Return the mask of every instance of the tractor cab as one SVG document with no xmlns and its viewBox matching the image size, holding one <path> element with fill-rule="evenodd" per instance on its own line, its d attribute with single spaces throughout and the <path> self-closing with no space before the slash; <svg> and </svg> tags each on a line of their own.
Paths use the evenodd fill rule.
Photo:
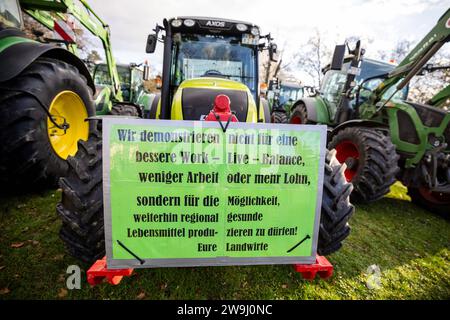
<svg viewBox="0 0 450 320">
<path fill-rule="evenodd" d="M 300 99 L 305 95 L 305 91 L 303 86 L 296 81 L 281 81 L 275 78 L 269 82 L 267 97 L 272 111 L 277 110 L 282 110 L 288 112 L 291 108 L 294 102 L 298 101 Z"/>
<path fill-rule="evenodd" d="M 363 58 L 364 50 L 359 49 L 359 43 L 353 53 L 344 57 L 342 64 L 339 63 L 332 66 L 332 63 L 328 65 L 322 70 L 324 77 L 320 89 L 320 94 L 324 100 L 328 107 L 328 115 L 331 120 L 333 125 L 337 125 L 342 122 L 356 118 L 358 115 L 358 107 L 368 99 L 370 95 L 385 79 L 396 66 L 392 64 L 371 59 Z M 408 86 L 407 86 L 393 95 L 392 99 L 397 100 L 406 100 L 408 93 Z M 395 88 L 392 88 L 384 94 L 386 99 L 394 94 Z M 334 59 L 340 54 L 336 51 L 341 46 L 337 46 L 334 55 Z M 361 51 L 358 53 L 354 52 L 357 50 Z"/>
<path fill-rule="evenodd" d="M 263 108 L 264 104 L 259 97 L 259 73 L 258 68 L 259 52 L 268 49 L 272 60 L 277 47 L 271 42 L 270 36 L 261 36 L 259 27 L 250 23 L 223 19 L 191 17 L 180 17 L 163 21 L 163 26 L 156 25 L 155 34 L 149 35 L 147 43 L 147 53 L 154 52 L 158 40 L 164 42 L 164 55 L 162 81 L 161 98 L 150 113 L 151 118 L 187 120 L 201 120 L 209 113 L 212 108 L 214 100 L 220 93 L 229 96 L 231 109 L 235 114 L 239 121 L 248 122 L 255 122 L 268 121 L 268 109 Z M 165 33 L 164 39 L 159 37 L 160 31 Z"/>
<path fill-rule="evenodd" d="M 125 102 L 132 101 L 138 96 L 143 89 L 143 70 L 138 67 L 137 65 L 132 63 L 133 64 L 118 64 L 117 67 L 120 83 L 120 88 L 122 92 L 122 97 Z M 107 86 L 112 86 L 112 82 L 110 76 L 107 65 L 103 63 L 95 65 L 93 76 L 96 87 L 98 91 L 102 89 Z"/>
<path fill-rule="evenodd" d="M 111 79 L 111 72 L 108 68 L 108 65 L 104 63 L 100 63 L 95 65 L 93 73 L 93 77 L 96 89 L 96 93 L 94 97 L 98 114 L 107 113 L 112 109 L 113 102 L 128 103 L 135 104 L 143 108 L 150 104 L 144 100 L 148 99 L 150 95 L 145 88 L 144 84 L 144 80 L 147 80 L 144 74 L 146 66 L 143 68 L 139 65 L 133 63 L 129 64 L 120 64 L 116 65 L 119 82 L 118 81 L 119 90 L 117 90 L 121 95 L 121 101 L 111 101 L 113 87 L 113 83 Z"/>
<path fill-rule="evenodd" d="M 14 28 L 21 29 L 23 25 L 22 20 L 21 11 L 17 0 L 2 0 L 0 3 L 0 29 L 10 28 Z"/>
</svg>

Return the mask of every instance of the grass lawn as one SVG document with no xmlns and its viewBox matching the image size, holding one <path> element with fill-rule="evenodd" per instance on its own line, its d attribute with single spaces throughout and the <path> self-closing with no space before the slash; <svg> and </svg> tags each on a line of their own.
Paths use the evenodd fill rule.
<svg viewBox="0 0 450 320">
<path fill-rule="evenodd" d="M 352 233 L 340 251 L 328 257 L 335 267 L 335 275 L 328 281 L 318 280 L 307 282 L 289 266 L 206 267 L 202 268 L 169 268 L 138 270 L 132 277 L 124 279 L 120 285 L 113 287 L 107 283 L 91 288 L 83 278 L 81 290 L 66 290 L 65 282 L 67 266 L 79 263 L 67 254 L 58 236 L 60 222 L 55 212 L 55 206 L 61 196 L 58 191 L 50 191 L 39 194 L 0 198 L 0 299 L 199 299 L 450 299 L 450 222 L 416 207 L 410 203 L 403 186 L 394 184 L 391 194 L 384 199 L 373 204 L 358 206 L 351 221 Z M 381 286 L 369 290 L 367 268 L 376 264 L 381 270 Z M 85 270 L 89 266 L 80 266 Z"/>
</svg>

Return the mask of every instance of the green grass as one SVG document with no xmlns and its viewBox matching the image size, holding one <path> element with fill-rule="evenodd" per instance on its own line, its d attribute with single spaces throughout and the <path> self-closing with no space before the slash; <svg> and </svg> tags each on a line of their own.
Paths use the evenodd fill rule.
<svg viewBox="0 0 450 320">
<path fill-rule="evenodd" d="M 450 226 L 448 222 L 411 204 L 403 186 L 395 184 L 389 196 L 373 204 L 358 206 L 352 221 L 352 233 L 341 250 L 328 258 L 335 266 L 335 275 L 328 281 L 318 280 L 307 282 L 289 266 L 206 267 L 202 268 L 167 268 L 139 270 L 130 278 L 125 278 L 119 286 L 104 284 L 91 288 L 83 278 L 81 290 L 65 290 L 66 268 L 78 262 L 66 254 L 62 243 L 58 237 L 60 222 L 55 212 L 55 206 L 60 196 L 58 191 L 0 199 L 0 299 L 134 299 L 138 298 L 155 299 L 450 299 Z M 377 264 L 381 270 L 381 288 L 370 289 L 366 286 L 368 266 Z M 20 247 L 14 249 L 13 243 Z"/>
</svg>

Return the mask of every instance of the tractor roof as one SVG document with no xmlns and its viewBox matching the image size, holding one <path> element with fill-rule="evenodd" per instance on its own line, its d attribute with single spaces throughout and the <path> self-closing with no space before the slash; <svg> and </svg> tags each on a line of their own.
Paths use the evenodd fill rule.
<svg viewBox="0 0 450 320">
<path fill-rule="evenodd" d="M 182 16 L 178 17 L 175 17 L 168 20 L 171 21 L 176 19 L 180 19 L 184 20 L 189 19 L 197 21 L 201 20 L 204 21 L 220 21 L 228 23 L 237 24 L 244 24 L 258 27 L 258 26 L 252 23 L 243 21 L 214 17 L 191 16 L 190 16 Z"/>
<path fill-rule="evenodd" d="M 188 33 L 194 33 L 198 32 L 203 33 L 210 33 L 229 34 L 236 35 L 240 34 L 249 33 L 256 28 L 259 34 L 260 28 L 256 25 L 252 23 L 248 22 L 220 18 L 210 17 L 181 16 L 179 17 L 175 17 L 165 21 L 171 29 Z M 177 20 L 183 21 L 175 26 L 173 22 Z M 193 21 L 192 26 L 185 23 L 189 20 Z M 244 25 L 247 26 L 243 28 L 239 25 Z"/>
</svg>

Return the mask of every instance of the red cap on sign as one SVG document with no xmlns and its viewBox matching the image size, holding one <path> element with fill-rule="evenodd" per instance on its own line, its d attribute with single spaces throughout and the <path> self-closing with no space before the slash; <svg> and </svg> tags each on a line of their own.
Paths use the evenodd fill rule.
<svg viewBox="0 0 450 320">
<path fill-rule="evenodd" d="M 222 113 L 226 112 L 230 112 L 230 100 L 228 96 L 223 94 L 219 94 L 215 99 L 214 104 L 214 110 L 217 112 L 222 112 Z"/>
</svg>

